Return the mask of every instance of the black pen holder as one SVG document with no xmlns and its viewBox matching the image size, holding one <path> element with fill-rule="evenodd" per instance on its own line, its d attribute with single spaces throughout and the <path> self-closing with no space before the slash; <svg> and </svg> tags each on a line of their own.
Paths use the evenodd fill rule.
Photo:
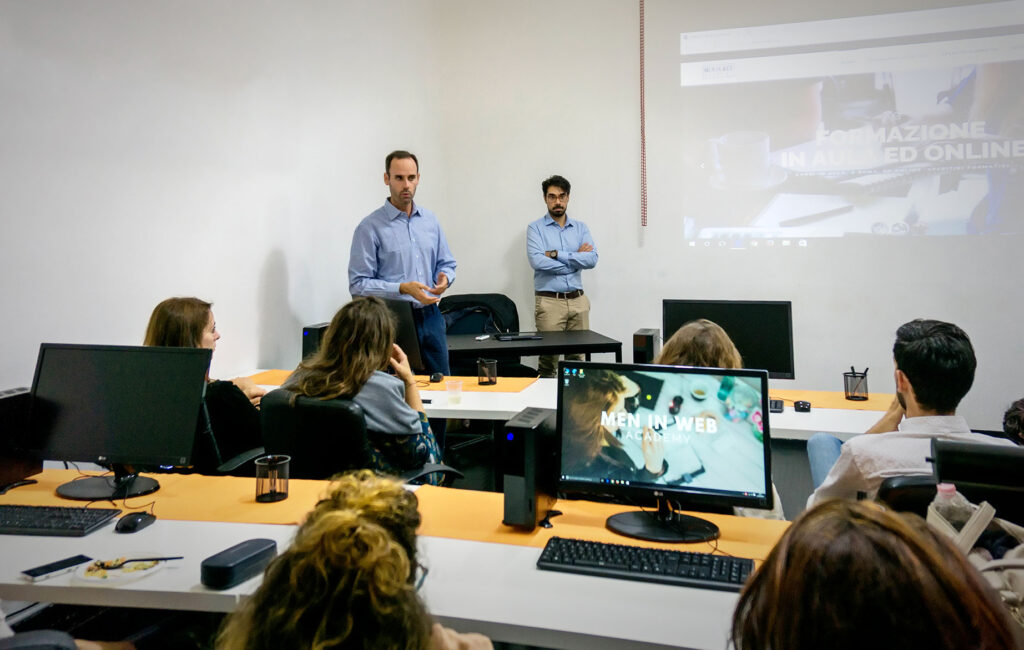
<svg viewBox="0 0 1024 650">
<path fill-rule="evenodd" d="M 844 391 L 846 400 L 859 401 L 866 401 L 868 398 L 867 375 L 865 372 L 852 372 L 844 372 Z"/>
</svg>

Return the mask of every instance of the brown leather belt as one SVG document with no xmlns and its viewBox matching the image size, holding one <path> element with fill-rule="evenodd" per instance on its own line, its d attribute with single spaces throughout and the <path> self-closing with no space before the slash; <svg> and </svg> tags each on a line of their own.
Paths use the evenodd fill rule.
<svg viewBox="0 0 1024 650">
<path fill-rule="evenodd" d="M 534 295 L 538 296 L 559 299 L 576 299 L 584 294 L 583 290 L 576 290 L 567 293 L 563 293 L 546 291 L 536 291 Z"/>
</svg>

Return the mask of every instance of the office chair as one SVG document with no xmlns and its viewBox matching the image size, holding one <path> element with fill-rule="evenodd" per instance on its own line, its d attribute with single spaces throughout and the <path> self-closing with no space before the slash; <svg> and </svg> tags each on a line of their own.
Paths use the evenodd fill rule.
<svg viewBox="0 0 1024 650">
<path fill-rule="evenodd" d="M 507 295 L 496 293 L 480 293 L 443 296 L 439 304 L 439 308 L 445 320 L 447 334 L 491 334 L 520 332 L 520 323 L 516 305 Z M 535 369 L 520 363 L 521 357 L 500 357 L 498 361 L 498 375 L 509 377 L 537 377 L 538 373 Z M 475 361 L 462 361 L 452 365 L 452 375 L 461 376 L 475 376 L 477 372 Z"/>
<path fill-rule="evenodd" d="M 876 498 L 893 510 L 900 512 L 909 512 L 925 517 L 928 507 L 935 497 L 937 492 L 937 483 L 934 475 L 906 475 L 886 478 L 880 485 Z"/>
<path fill-rule="evenodd" d="M 996 509 L 997 516 L 1016 523 L 1024 523 L 1024 460 L 1024 448 L 933 439 L 931 443 L 932 452 L 929 460 L 933 463 L 934 471 L 932 475 L 913 475 L 889 477 L 883 481 L 876 498 L 896 510 L 926 516 L 928 507 L 936 495 L 936 483 L 953 483 L 966 498 L 977 505 L 986 500 Z"/>
<path fill-rule="evenodd" d="M 290 477 L 300 479 L 326 479 L 343 471 L 371 467 L 371 458 L 364 413 L 361 407 L 353 401 L 345 399 L 324 400 L 297 395 L 285 389 L 276 389 L 263 396 L 261 403 L 261 414 L 265 451 L 269 454 L 283 454 L 291 456 Z M 448 465 L 427 463 L 422 467 L 399 476 L 407 483 L 435 472 L 441 472 L 454 478 L 462 478 L 462 474 Z"/>
</svg>

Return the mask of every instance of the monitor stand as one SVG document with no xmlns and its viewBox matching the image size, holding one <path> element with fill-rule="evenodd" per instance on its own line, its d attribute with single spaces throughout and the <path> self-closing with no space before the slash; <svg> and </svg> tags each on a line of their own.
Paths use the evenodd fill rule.
<svg viewBox="0 0 1024 650">
<path fill-rule="evenodd" d="M 112 468 L 114 472 L 114 476 L 93 476 L 70 481 L 57 487 L 56 492 L 59 497 L 73 500 L 94 501 L 125 499 L 149 494 L 159 489 L 159 482 L 153 478 L 139 476 L 137 472 L 129 466 L 113 463 Z"/>
<path fill-rule="evenodd" d="M 675 512 L 666 498 L 658 497 L 658 511 L 630 511 L 610 516 L 606 523 L 607 528 L 622 535 L 649 541 L 677 543 L 688 543 L 708 541 L 718 538 L 720 529 L 712 522 L 696 517 Z"/>
</svg>

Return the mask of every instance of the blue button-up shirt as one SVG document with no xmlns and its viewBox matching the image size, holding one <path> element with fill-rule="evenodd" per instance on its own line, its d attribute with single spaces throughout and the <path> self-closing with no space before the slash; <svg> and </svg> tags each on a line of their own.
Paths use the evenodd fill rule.
<svg viewBox="0 0 1024 650">
<path fill-rule="evenodd" d="M 528 225 L 527 232 L 527 253 L 530 264 L 534 270 L 534 283 L 536 291 L 549 291 L 563 293 L 582 289 L 581 270 L 595 267 L 598 260 L 598 253 L 589 229 L 583 222 L 566 217 L 565 227 L 560 227 L 548 213 L 544 216 Z M 590 252 L 576 252 L 584 241 L 595 248 Z M 558 250 L 557 259 L 548 258 L 544 253 L 549 250 Z"/>
<path fill-rule="evenodd" d="M 456 263 L 436 216 L 431 211 L 414 204 L 411 217 L 385 200 L 384 205 L 363 219 L 353 234 L 349 263 L 349 288 L 353 296 L 373 295 L 378 297 L 411 301 L 416 308 L 423 306 L 411 296 L 398 293 L 401 282 L 418 281 L 431 288 L 436 284 L 438 274 L 444 272 L 450 284 L 454 282 Z"/>
</svg>

